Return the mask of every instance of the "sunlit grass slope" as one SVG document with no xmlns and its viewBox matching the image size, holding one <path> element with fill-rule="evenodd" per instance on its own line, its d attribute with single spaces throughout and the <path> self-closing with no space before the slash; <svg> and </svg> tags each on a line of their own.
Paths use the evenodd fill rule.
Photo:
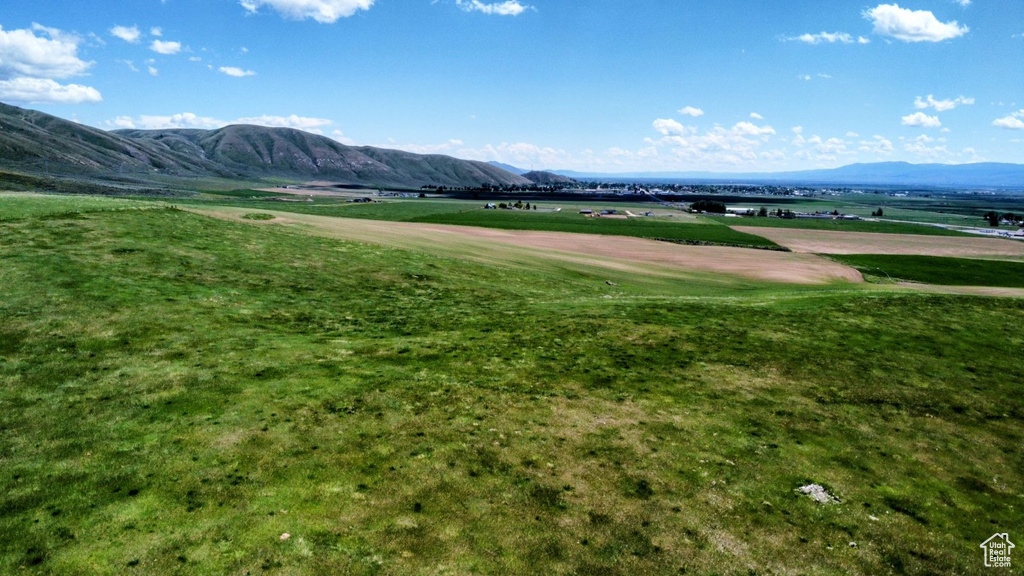
<svg viewBox="0 0 1024 576">
<path fill-rule="evenodd" d="M 385 249 L 171 210 L 137 210 L 26 217 L 0 224 L 0 574 L 383 574 L 968 573 L 980 570 L 979 542 L 1022 524 L 1022 407 L 1018 374 L 1024 304 L 1020 300 L 889 294 L 846 287 L 806 290 L 758 285 L 677 287 L 665 281 L 626 290 L 569 268 L 485 265 L 423 252 Z M 823 506 L 793 492 L 810 481 L 825 485 L 841 502 Z"/>
</svg>

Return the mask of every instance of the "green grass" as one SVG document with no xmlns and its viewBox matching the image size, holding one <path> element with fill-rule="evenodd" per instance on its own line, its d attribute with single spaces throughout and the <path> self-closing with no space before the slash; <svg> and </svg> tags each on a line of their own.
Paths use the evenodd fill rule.
<svg viewBox="0 0 1024 576">
<path fill-rule="evenodd" d="M 0 220 L 10 220 L 48 216 L 68 216 L 100 211 L 147 209 L 161 206 L 151 202 L 94 196 L 47 195 L 28 193 L 9 193 L 0 192 Z"/>
<path fill-rule="evenodd" d="M 578 214 L 578 206 L 558 203 L 540 203 L 546 208 L 565 207 L 561 212 L 490 210 L 482 209 L 483 202 L 428 200 L 387 201 L 375 204 L 351 204 L 335 199 L 319 199 L 313 202 L 271 202 L 253 201 L 213 202 L 217 205 L 267 209 L 304 214 L 389 221 L 429 223 L 471 226 L 516 230 L 552 231 L 653 238 L 686 243 L 780 249 L 777 244 L 765 238 L 732 230 L 711 220 L 697 220 L 680 212 L 678 218 L 636 218 L 627 220 L 588 218 Z M 617 205 L 619 211 L 653 209 L 653 206 Z M 178 204 L 210 205 L 205 201 L 178 202 Z"/>
<path fill-rule="evenodd" d="M 830 258 L 854 267 L 864 273 L 889 279 L 941 285 L 986 286 L 1024 288 L 1024 262 L 1018 262 L 907 255 L 835 255 Z"/>
<path fill-rule="evenodd" d="M 90 213 L 66 218 L 27 218 L 0 222 L 0 514 L 0 574 L 409 574 L 442 572 L 486 574 L 851 573 L 970 573 L 980 570 L 980 541 L 1022 524 L 1024 408 L 1016 382 L 1024 301 L 887 293 L 846 288 L 800 291 L 768 286 L 743 291 L 658 284 L 646 291 L 626 292 L 572 269 L 539 271 L 475 264 L 434 254 L 383 249 L 169 210 Z M 812 481 L 827 485 L 843 503 L 826 507 L 794 495 L 794 488 Z"/>
<path fill-rule="evenodd" d="M 855 221 L 842 221 L 811 219 L 748 218 L 713 218 L 727 225 L 738 226 L 752 226 L 778 228 L 840 231 L 855 232 L 864 232 L 945 236 L 971 236 L 968 234 L 935 226 L 887 222 Z"/>
</svg>

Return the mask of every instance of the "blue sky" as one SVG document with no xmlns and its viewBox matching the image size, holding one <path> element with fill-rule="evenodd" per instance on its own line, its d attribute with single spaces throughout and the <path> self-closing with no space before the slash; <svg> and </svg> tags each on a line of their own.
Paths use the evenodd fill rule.
<svg viewBox="0 0 1024 576">
<path fill-rule="evenodd" d="M 891 161 L 963 163 L 977 161 L 1024 162 L 1024 4 L 1019 0 L 909 0 L 897 3 L 820 0 L 753 1 L 632 0 L 190 0 L 74 1 L 4 0 L 0 7 L 0 101 L 37 109 L 101 128 L 217 127 L 236 122 L 303 128 L 344 142 L 507 162 L 521 167 L 599 171 L 773 171 L 837 166 L 858 162 Z"/>
</svg>

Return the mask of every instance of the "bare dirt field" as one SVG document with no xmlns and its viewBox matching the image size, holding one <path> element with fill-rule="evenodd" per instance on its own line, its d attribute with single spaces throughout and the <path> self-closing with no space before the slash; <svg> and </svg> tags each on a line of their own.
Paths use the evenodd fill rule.
<svg viewBox="0 0 1024 576">
<path fill-rule="evenodd" d="M 896 234 L 789 229 L 735 226 L 733 230 L 761 236 L 799 253 L 824 254 L 867 254 L 920 255 L 984 259 L 999 258 L 1019 259 L 1024 258 L 1024 242 L 1004 239 Z"/>
<path fill-rule="evenodd" d="M 797 284 L 825 284 L 835 282 L 863 282 L 863 277 L 855 269 L 809 254 L 725 247 L 688 246 L 637 238 L 552 232 L 518 231 L 433 224 L 389 222 L 262 211 L 273 214 L 276 219 L 258 224 L 294 226 L 314 234 L 407 249 L 427 249 L 442 255 L 487 262 L 530 263 L 538 259 L 565 262 L 632 273 L 685 278 L 687 274 L 724 274 L 750 280 Z M 240 217 L 251 210 L 219 207 L 194 210 L 208 215 L 253 223 Z"/>
</svg>

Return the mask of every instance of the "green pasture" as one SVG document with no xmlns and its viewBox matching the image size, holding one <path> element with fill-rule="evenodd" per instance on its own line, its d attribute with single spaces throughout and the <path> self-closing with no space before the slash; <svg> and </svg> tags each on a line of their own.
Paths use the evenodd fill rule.
<svg viewBox="0 0 1024 576">
<path fill-rule="evenodd" d="M 0 516 L 0 574 L 806 574 L 981 573 L 980 543 L 996 531 L 1011 531 L 1024 522 L 1024 406 L 1017 382 L 1024 300 L 900 293 L 848 285 L 799 290 L 785 285 L 703 283 L 611 285 L 588 268 L 482 265 L 436 250 L 398 250 L 309 236 L 295 230 L 218 220 L 173 209 L 75 212 L 11 206 L 0 202 Z M 838 501 L 822 505 L 794 491 L 810 482 L 824 486 Z"/>
</svg>

